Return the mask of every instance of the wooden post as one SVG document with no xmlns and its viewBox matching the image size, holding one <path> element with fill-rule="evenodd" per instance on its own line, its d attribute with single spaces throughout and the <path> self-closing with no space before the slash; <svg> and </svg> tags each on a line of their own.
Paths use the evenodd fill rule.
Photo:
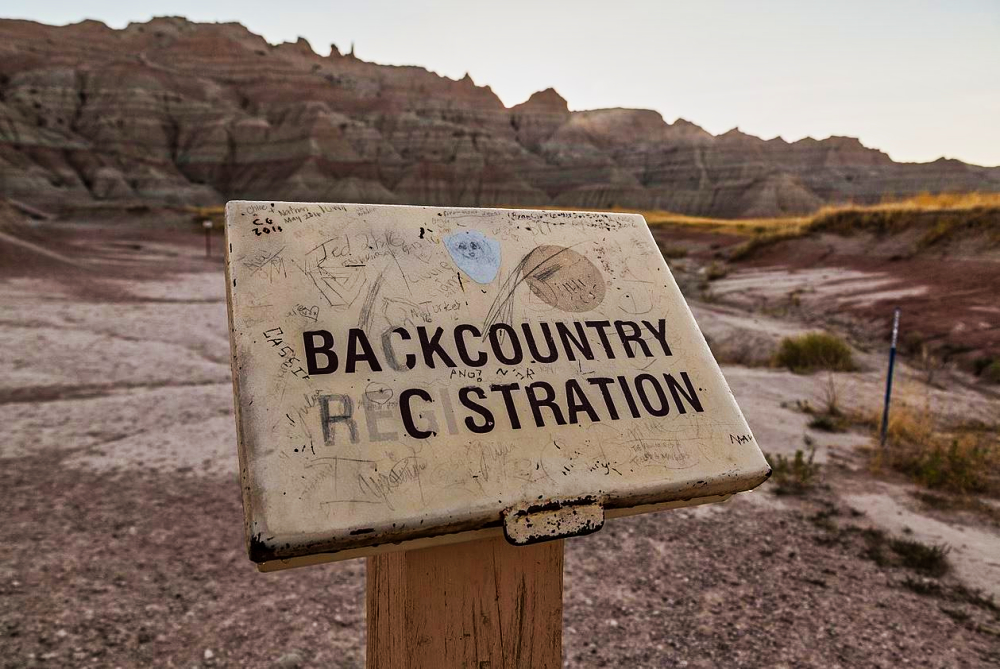
<svg viewBox="0 0 1000 669">
<path fill-rule="evenodd" d="M 477 669 L 521 668 L 556 668 L 561 666 L 563 539 L 516 548 L 500 537 L 423 549 L 382 554 L 367 558 L 367 669 L 449 669 L 456 666 Z"/>
</svg>

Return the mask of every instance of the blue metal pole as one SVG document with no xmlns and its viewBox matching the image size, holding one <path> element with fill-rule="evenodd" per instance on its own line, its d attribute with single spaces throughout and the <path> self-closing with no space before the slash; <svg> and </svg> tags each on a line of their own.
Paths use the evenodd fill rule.
<svg viewBox="0 0 1000 669">
<path fill-rule="evenodd" d="M 896 354 L 898 333 L 900 314 L 900 309 L 898 306 L 894 311 L 892 334 L 886 387 L 883 417 L 882 419 L 880 445 L 884 449 L 886 445 L 893 375 L 894 365 Z"/>
</svg>

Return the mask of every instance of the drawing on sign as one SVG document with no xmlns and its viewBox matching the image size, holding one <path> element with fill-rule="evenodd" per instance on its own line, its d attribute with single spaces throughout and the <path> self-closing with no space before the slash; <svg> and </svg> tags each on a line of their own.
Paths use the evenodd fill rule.
<svg viewBox="0 0 1000 669">
<path fill-rule="evenodd" d="M 503 284 L 487 315 L 484 326 L 487 330 L 497 323 L 511 323 L 513 319 L 513 308 L 518 288 L 526 281 L 533 294 L 550 306 L 568 312 L 581 312 L 594 309 L 603 301 L 606 289 L 601 272 L 588 259 L 572 249 L 559 246 L 546 245 L 536 247 L 522 258 Z"/>
<path fill-rule="evenodd" d="M 455 264 L 467 275 L 479 284 L 488 284 L 494 280 L 499 270 L 501 262 L 501 247 L 498 241 L 486 237 L 483 233 L 475 230 L 464 230 L 447 237 L 443 240 Z"/>
<path fill-rule="evenodd" d="M 570 248 L 548 245 L 537 247 L 527 256 L 523 267 L 524 277 L 533 293 L 549 305 L 562 311 L 579 313 L 593 310 L 601 304 L 605 295 L 605 283 L 600 271 L 590 260 Z"/>
<path fill-rule="evenodd" d="M 330 239 L 311 250 L 305 255 L 302 268 L 303 273 L 307 275 L 331 307 L 343 309 L 353 304 L 360 295 L 366 280 L 363 264 L 347 264 L 342 260 L 350 257 L 351 248 L 349 239 Z"/>
</svg>

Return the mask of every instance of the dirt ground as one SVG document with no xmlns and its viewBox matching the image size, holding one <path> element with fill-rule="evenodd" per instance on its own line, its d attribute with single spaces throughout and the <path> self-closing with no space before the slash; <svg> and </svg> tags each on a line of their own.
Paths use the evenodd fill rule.
<svg viewBox="0 0 1000 669">
<path fill-rule="evenodd" d="M 16 241 L 0 239 L 0 339 L 7 352 L 0 360 L 0 490 L 4 491 L 4 539 L 0 544 L 0 667 L 359 667 L 364 665 L 364 562 L 359 560 L 263 575 L 245 558 L 236 460 L 220 238 L 215 239 L 215 257 L 205 259 L 202 237 L 181 224 L 121 220 L 61 225 L 49 235 L 11 234 Z M 747 364 L 727 364 L 723 369 L 760 443 L 768 452 L 792 454 L 810 438 L 824 471 L 822 486 L 805 497 L 777 496 L 772 484 L 723 504 L 618 520 L 591 537 L 567 541 L 563 654 L 566 666 L 691 667 L 987 667 L 1000 665 L 1000 612 L 988 597 L 1000 593 L 1000 530 L 977 518 L 922 510 L 905 481 L 873 478 L 856 448 L 870 437 L 860 433 L 833 435 L 811 431 L 795 400 L 819 400 L 830 381 L 825 375 L 804 376 Z M 703 299 L 693 288 L 695 316 L 714 345 L 752 342 L 762 356 L 783 336 L 813 327 L 786 314 L 748 309 L 739 300 Z M 951 572 L 940 578 L 872 558 L 871 527 L 931 544 L 948 543 Z M 972 384 L 949 383 L 930 389 L 904 360 L 900 385 L 939 411 L 996 420 L 998 401 Z M 881 362 L 874 349 L 859 352 L 863 371 L 831 377 L 849 402 L 877 404 L 882 382 Z M 678 273 L 693 287 L 701 269 L 696 255 Z M 720 282 L 737 282 L 758 269 L 734 271 Z M 719 242 L 686 240 L 695 253 Z"/>
<path fill-rule="evenodd" d="M 710 297 L 758 313 L 769 313 L 811 324 L 835 324 L 861 341 L 884 341 L 889 338 L 892 308 L 898 305 L 902 311 L 901 348 L 917 355 L 922 344 L 941 357 L 968 364 L 981 357 L 1000 358 L 1000 305 L 996 302 L 1000 283 L 1000 251 L 992 239 L 977 232 L 929 247 L 921 246 L 919 229 L 880 237 L 866 232 L 848 236 L 825 233 L 794 238 L 764 247 L 729 268 L 730 274 L 711 284 Z M 664 244 L 691 249 L 697 265 L 703 266 L 731 251 L 746 239 L 734 235 L 694 233 L 674 227 L 653 228 Z"/>
</svg>

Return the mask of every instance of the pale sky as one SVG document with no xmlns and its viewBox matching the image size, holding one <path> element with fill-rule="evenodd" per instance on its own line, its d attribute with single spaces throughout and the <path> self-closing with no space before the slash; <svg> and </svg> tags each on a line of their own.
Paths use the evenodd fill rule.
<svg viewBox="0 0 1000 669">
<path fill-rule="evenodd" d="M 463 2 L 301 1 L 262 3 L 249 0 L 47 0 L 32 3 L 18 0 L 0 11 L 5 18 L 25 18 L 61 25 L 92 17 L 117 28 L 158 15 L 181 15 L 197 21 L 239 21 L 274 44 L 304 36 L 322 56 L 333 42 L 345 53 L 354 41 L 358 57 L 379 63 L 419 65 L 456 80 L 468 72 L 477 84 L 490 86 L 508 106 L 522 102 L 534 91 L 554 86 L 574 110 L 612 107 L 657 109 L 670 123 L 680 116 L 718 134 L 735 127 L 766 139 L 779 135 L 791 142 L 806 136 L 851 135 L 901 161 L 929 161 L 943 156 L 983 165 L 1000 165 L 1000 0 L 841 0 L 823 3 L 797 0 L 692 0 L 686 2 L 644 0 Z"/>
</svg>

